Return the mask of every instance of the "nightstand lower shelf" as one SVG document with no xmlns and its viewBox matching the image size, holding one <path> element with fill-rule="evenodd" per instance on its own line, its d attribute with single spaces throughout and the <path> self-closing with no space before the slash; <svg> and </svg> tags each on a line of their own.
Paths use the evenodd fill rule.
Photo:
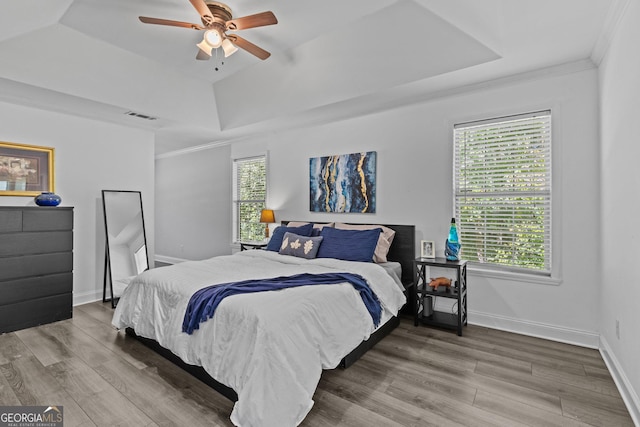
<svg viewBox="0 0 640 427">
<path fill-rule="evenodd" d="M 456 314 L 439 311 L 434 311 L 430 316 L 419 318 L 419 322 L 424 325 L 435 326 L 458 331 L 458 315 Z"/>
</svg>

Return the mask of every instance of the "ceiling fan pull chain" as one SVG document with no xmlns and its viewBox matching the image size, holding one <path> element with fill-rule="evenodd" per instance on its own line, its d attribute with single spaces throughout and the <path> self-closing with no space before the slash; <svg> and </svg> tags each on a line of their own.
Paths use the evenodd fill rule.
<svg viewBox="0 0 640 427">
<path fill-rule="evenodd" d="M 215 49 L 215 60 L 216 64 L 214 67 L 215 71 L 219 71 L 220 67 L 221 68 L 223 64 L 224 66 L 224 61 L 222 60 L 220 61 L 220 65 L 217 65 L 218 57 L 218 53 L 219 49 Z"/>
</svg>

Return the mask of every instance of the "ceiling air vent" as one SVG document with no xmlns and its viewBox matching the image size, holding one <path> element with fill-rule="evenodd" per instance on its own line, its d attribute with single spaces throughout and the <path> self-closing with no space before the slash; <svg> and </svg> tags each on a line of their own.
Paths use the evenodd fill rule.
<svg viewBox="0 0 640 427">
<path fill-rule="evenodd" d="M 128 112 L 124 113 L 126 115 L 139 118 L 150 121 L 157 120 L 157 119 L 158 118 L 147 115 L 146 115 L 132 111 L 126 111 Z"/>
</svg>

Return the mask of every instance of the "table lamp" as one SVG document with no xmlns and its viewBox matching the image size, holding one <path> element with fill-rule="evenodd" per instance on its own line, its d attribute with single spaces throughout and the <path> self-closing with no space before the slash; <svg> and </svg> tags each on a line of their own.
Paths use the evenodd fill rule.
<svg viewBox="0 0 640 427">
<path fill-rule="evenodd" d="M 273 210 L 269 209 L 263 209 L 261 210 L 260 219 L 259 223 L 264 223 L 266 224 L 265 233 L 265 238 L 269 239 L 269 224 L 271 223 L 275 223 L 275 215 Z"/>
</svg>

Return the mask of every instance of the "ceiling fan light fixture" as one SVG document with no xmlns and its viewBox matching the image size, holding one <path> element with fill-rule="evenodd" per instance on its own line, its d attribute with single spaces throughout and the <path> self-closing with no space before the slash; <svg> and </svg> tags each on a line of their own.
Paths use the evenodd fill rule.
<svg viewBox="0 0 640 427">
<path fill-rule="evenodd" d="M 224 51 L 225 57 L 228 57 L 235 53 L 238 49 L 228 38 L 226 38 L 222 41 L 221 45 Z"/>
<path fill-rule="evenodd" d="M 204 41 L 213 48 L 217 48 L 220 47 L 223 42 L 223 37 L 221 33 L 217 30 L 215 29 L 210 29 L 205 32 L 204 37 Z"/>
<path fill-rule="evenodd" d="M 203 52 L 209 56 L 212 56 L 212 50 L 213 48 L 204 40 L 201 41 L 201 42 L 197 44 L 197 47 Z"/>
</svg>

